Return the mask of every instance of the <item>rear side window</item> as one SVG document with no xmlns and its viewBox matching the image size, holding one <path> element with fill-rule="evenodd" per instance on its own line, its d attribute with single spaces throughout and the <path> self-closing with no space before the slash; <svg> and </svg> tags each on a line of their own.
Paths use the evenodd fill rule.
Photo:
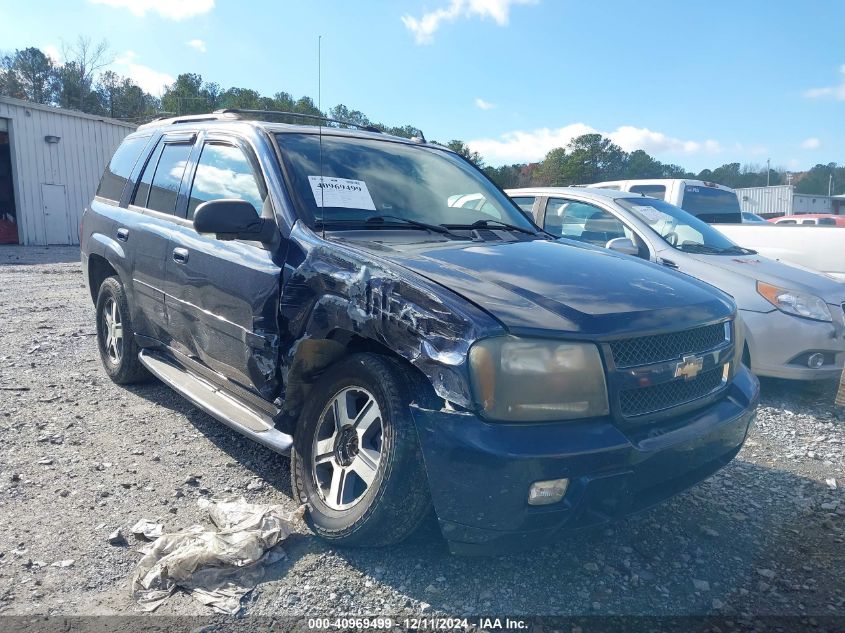
<svg viewBox="0 0 845 633">
<path fill-rule="evenodd" d="M 219 143 L 207 143 L 203 149 L 198 162 L 191 190 L 187 218 L 191 219 L 197 206 L 204 202 L 219 199 L 240 199 L 251 203 L 255 209 L 257 214 L 261 213 L 264 197 L 249 160 L 240 148 L 232 145 Z"/>
<path fill-rule="evenodd" d="M 646 196 L 658 199 L 665 200 L 666 188 L 664 185 L 635 185 L 630 187 L 630 192 L 642 194 Z"/>
<path fill-rule="evenodd" d="M 819 219 L 818 220 L 818 224 L 821 225 L 836 225 L 836 221 L 832 218 L 821 218 Z"/>
<path fill-rule="evenodd" d="M 126 140 L 119 146 L 105 170 L 96 193 L 97 196 L 116 201 L 120 200 L 126 182 L 135 164 L 150 137 L 137 137 Z"/>
<path fill-rule="evenodd" d="M 141 176 L 132 204 L 168 214 L 175 214 L 177 197 L 180 185 L 191 150 L 192 145 L 187 143 L 165 143 L 159 145 L 149 160 Z"/>
<path fill-rule="evenodd" d="M 778 221 L 777 224 L 781 224 L 786 225 L 791 224 L 793 225 L 798 223 L 794 220 L 781 220 L 783 221 Z"/>
</svg>

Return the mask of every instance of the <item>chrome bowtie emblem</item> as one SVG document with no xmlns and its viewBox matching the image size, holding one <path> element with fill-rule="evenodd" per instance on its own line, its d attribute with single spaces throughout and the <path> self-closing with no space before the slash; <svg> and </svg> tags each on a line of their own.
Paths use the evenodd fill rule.
<svg viewBox="0 0 845 633">
<path fill-rule="evenodd" d="M 696 377 L 703 367 L 703 358 L 696 356 L 685 356 L 676 365 L 673 377 L 678 378 L 682 377 L 686 380 L 690 380 Z"/>
</svg>

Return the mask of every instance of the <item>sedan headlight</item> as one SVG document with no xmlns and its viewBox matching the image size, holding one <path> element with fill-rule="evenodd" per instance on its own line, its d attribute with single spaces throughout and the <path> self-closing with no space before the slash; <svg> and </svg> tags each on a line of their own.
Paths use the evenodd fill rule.
<svg viewBox="0 0 845 633">
<path fill-rule="evenodd" d="M 826 303 L 817 296 L 779 287 L 759 281 L 757 281 L 757 292 L 778 309 L 786 313 L 798 316 L 821 321 L 832 321 L 831 313 Z"/>
<path fill-rule="evenodd" d="M 481 340 L 473 345 L 469 352 L 469 361 L 472 384 L 476 398 L 480 403 L 485 417 L 505 421 L 530 421 L 565 420 L 607 415 L 609 410 L 604 370 L 598 349 L 595 344 L 541 339 L 526 339 L 507 336 Z"/>
</svg>

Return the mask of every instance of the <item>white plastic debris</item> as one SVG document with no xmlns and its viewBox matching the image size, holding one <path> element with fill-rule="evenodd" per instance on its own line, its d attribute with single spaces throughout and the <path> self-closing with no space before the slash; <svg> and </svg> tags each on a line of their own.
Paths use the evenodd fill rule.
<svg viewBox="0 0 845 633">
<path fill-rule="evenodd" d="M 831 490 L 836 490 L 837 488 L 837 480 L 834 478 L 826 478 L 826 483 L 827 487 Z"/>
<path fill-rule="evenodd" d="M 202 500 L 217 530 L 195 525 L 182 532 L 163 535 L 147 547 L 132 580 L 132 594 L 143 610 L 152 611 L 162 604 L 178 587 L 192 594 L 196 599 L 220 612 L 235 615 L 240 609 L 240 600 L 262 580 L 265 567 L 285 557 L 284 550 L 276 546 L 294 531 L 294 523 L 302 518 L 305 510 L 304 505 L 292 512 L 286 512 L 280 505 L 248 504 L 242 497 L 232 501 L 213 503 Z"/>
<path fill-rule="evenodd" d="M 163 535 L 163 525 L 147 519 L 140 519 L 130 530 L 134 536 L 142 536 L 150 540 L 155 540 Z"/>
</svg>

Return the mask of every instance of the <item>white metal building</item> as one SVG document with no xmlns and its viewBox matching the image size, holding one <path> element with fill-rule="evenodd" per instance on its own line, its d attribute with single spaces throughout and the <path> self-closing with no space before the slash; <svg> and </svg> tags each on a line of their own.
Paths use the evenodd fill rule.
<svg viewBox="0 0 845 633">
<path fill-rule="evenodd" d="M 136 126 L 115 120 L 0 96 L 0 242 L 13 242 L 17 232 L 17 243 L 32 245 L 77 244 L 79 221 L 83 210 L 91 201 L 103 171 L 112 154 L 125 136 L 134 130 Z"/>
<path fill-rule="evenodd" d="M 735 189 L 739 200 L 742 211 L 751 212 L 764 217 L 773 217 L 787 215 L 813 213 L 834 213 L 839 211 L 839 205 L 834 205 L 831 197 L 823 195 L 805 194 L 796 193 L 793 185 L 779 185 L 777 186 L 742 188 Z"/>
</svg>

